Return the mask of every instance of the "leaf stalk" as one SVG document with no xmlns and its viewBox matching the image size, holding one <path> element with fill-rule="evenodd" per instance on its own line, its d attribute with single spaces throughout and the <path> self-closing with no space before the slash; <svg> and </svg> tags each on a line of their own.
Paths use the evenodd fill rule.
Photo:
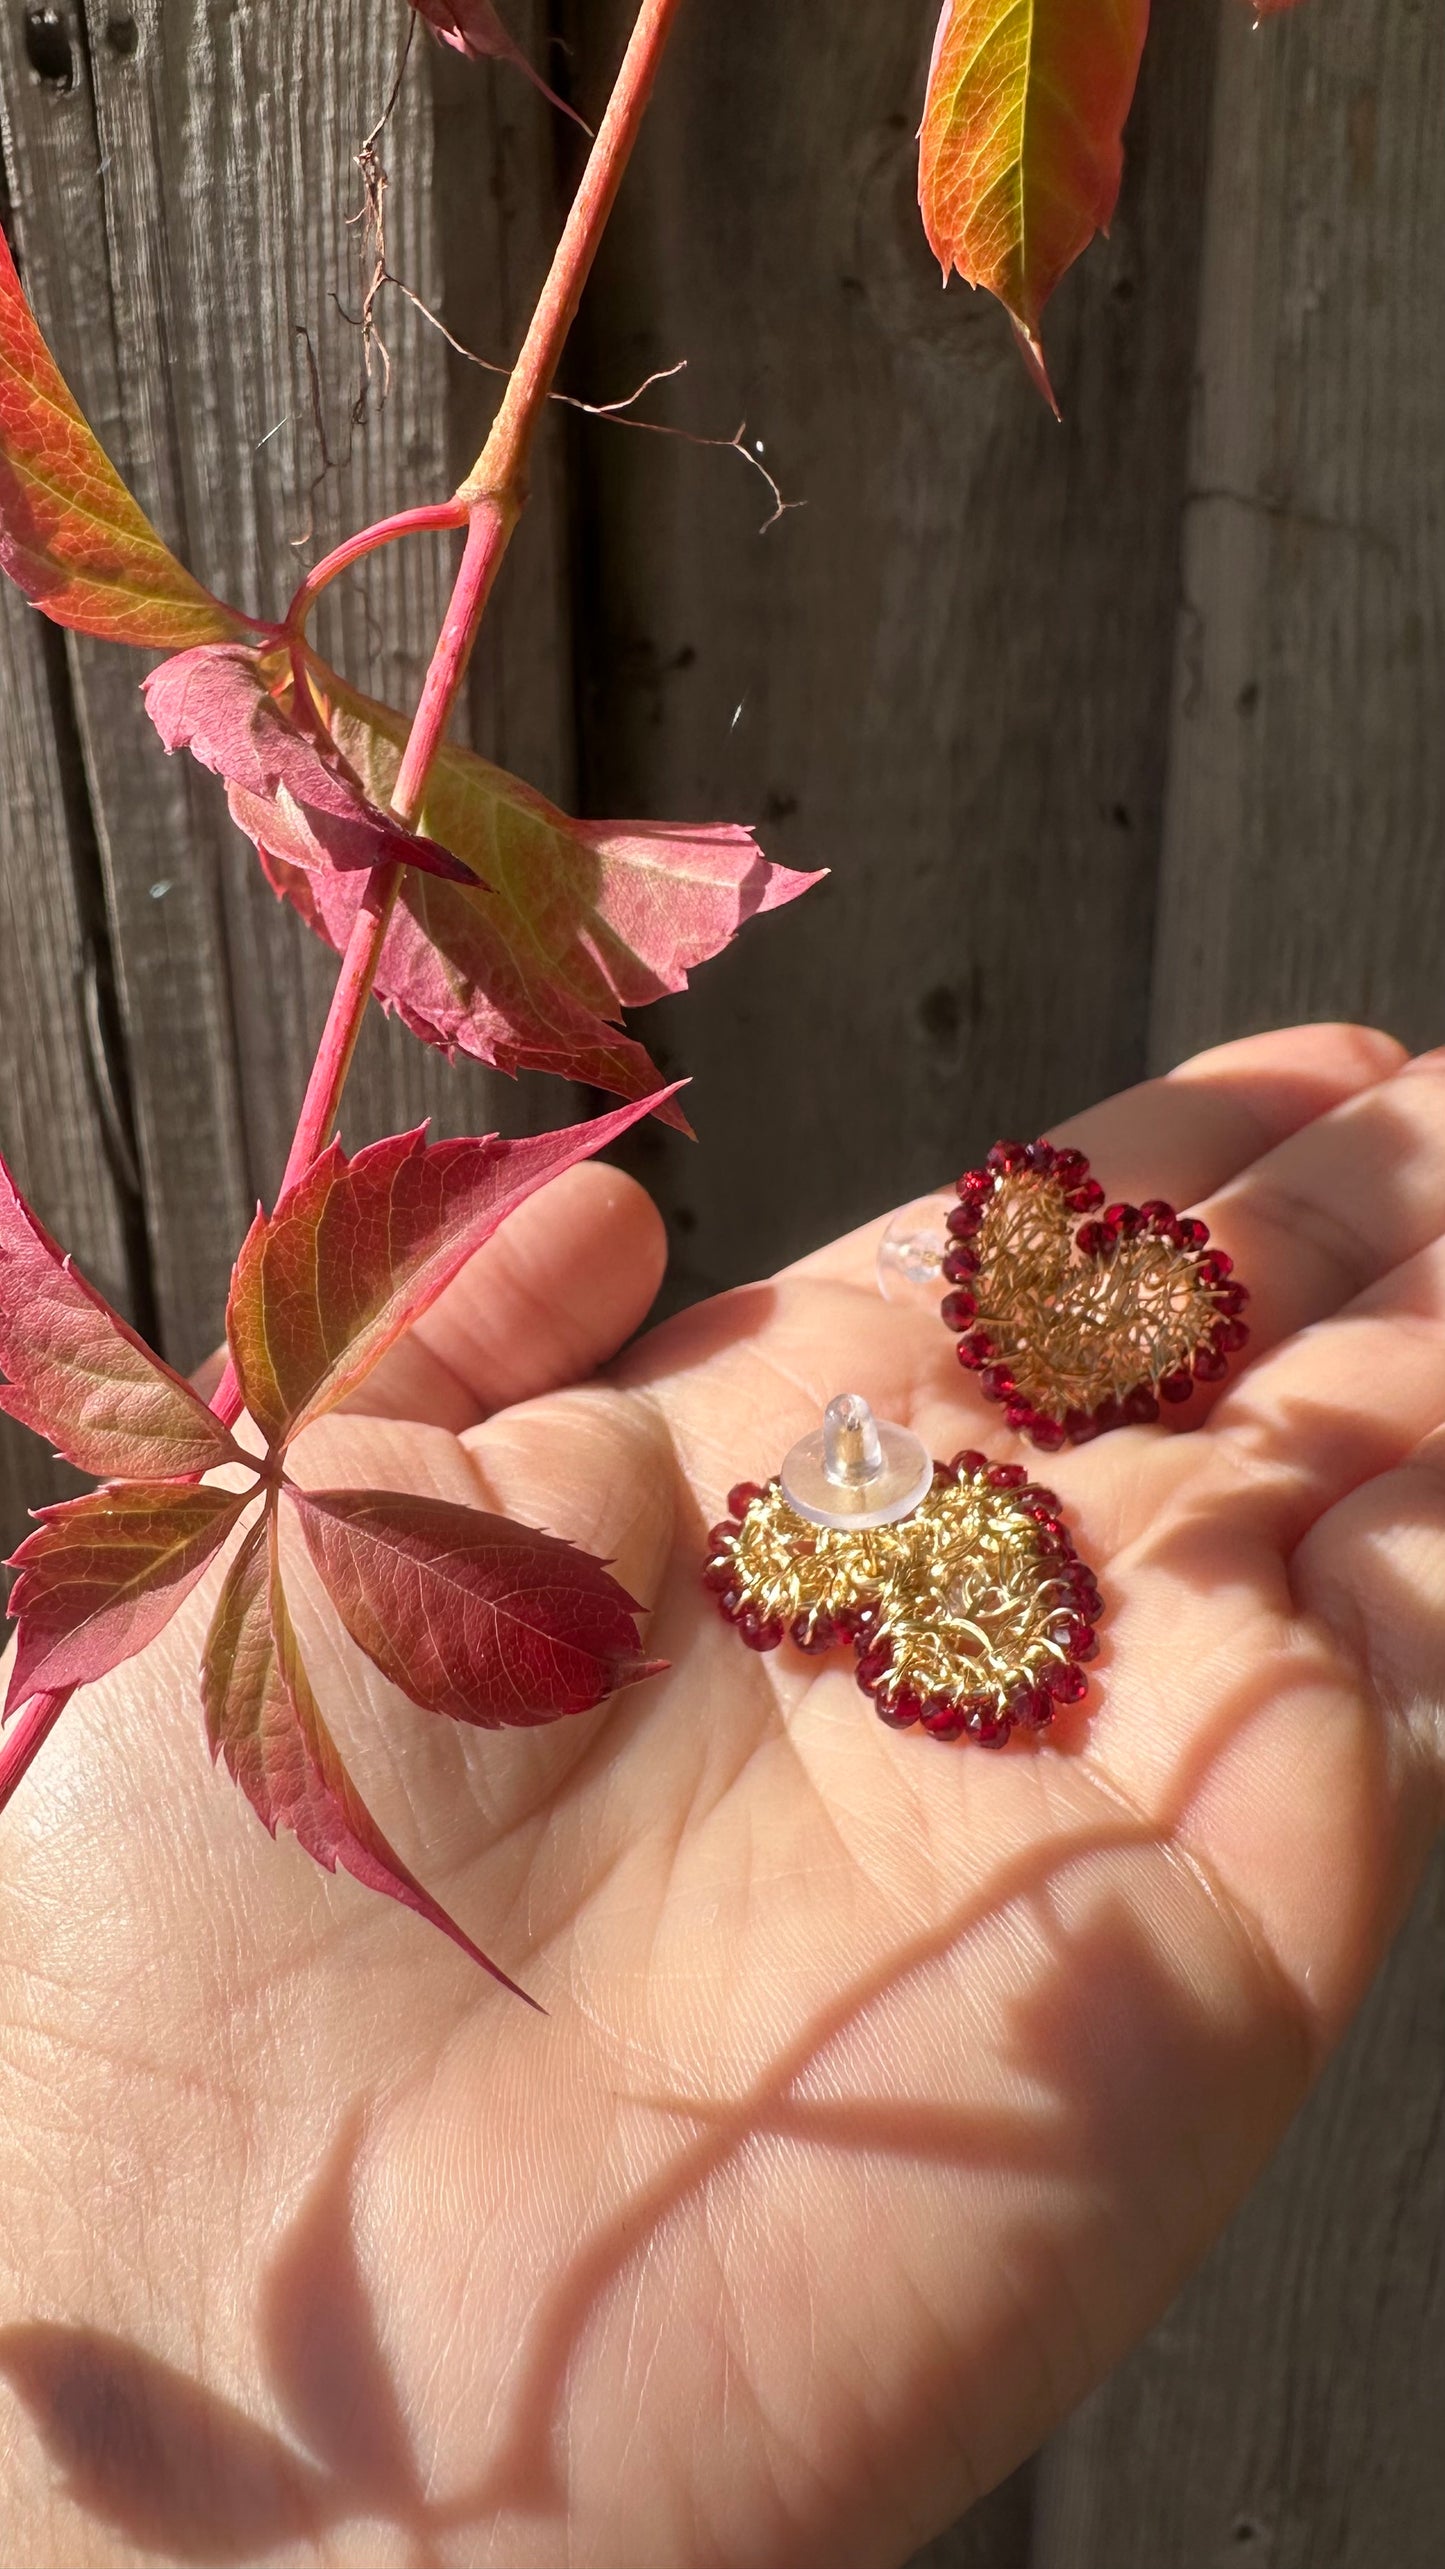
<svg viewBox="0 0 1445 2569">
<path fill-rule="evenodd" d="M 392 796 L 392 809 L 411 828 L 417 824 L 431 767 L 467 669 L 494 581 L 528 494 L 530 454 L 568 334 L 618 192 L 681 0 L 642 0 L 628 45 L 544 285 L 485 446 L 453 501 L 383 521 L 339 547 L 310 573 L 292 601 L 286 632 L 294 639 L 315 596 L 329 580 L 379 544 L 426 526 L 468 525 L 467 541 L 446 617 L 431 660 Z M 283 1176 L 282 1195 L 316 1159 L 334 1124 L 401 884 L 402 867 L 387 863 L 371 873 L 349 937 Z M 233 1365 L 228 1363 L 211 1404 L 227 1426 L 239 1417 L 243 1403 Z"/>
</svg>

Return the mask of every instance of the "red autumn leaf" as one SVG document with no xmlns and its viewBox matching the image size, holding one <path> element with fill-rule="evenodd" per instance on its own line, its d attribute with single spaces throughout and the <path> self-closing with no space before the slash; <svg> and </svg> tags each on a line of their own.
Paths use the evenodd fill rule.
<svg viewBox="0 0 1445 2569">
<path fill-rule="evenodd" d="M 644 1658 L 636 1625 L 640 1608 L 597 1559 L 555 1536 L 455 1503 L 393 1492 L 349 1489 L 303 1491 L 289 1485 L 314 1562 L 348 1632 L 393 1684 L 424 1709 L 485 1727 L 533 1725 L 592 1708 L 620 1687 L 656 1673 L 667 1663 Z"/>
<path fill-rule="evenodd" d="M 378 999 L 422 1039 L 448 1052 L 458 1050 L 509 1073 L 537 1068 L 634 1098 L 658 1084 L 659 1075 L 644 1048 L 615 1029 L 620 1012 L 685 988 L 689 970 L 724 949 L 746 920 L 789 903 L 821 877 L 772 866 L 743 827 L 574 822 L 522 782 L 464 750 L 443 746 L 431 771 L 423 817 L 426 827 L 465 862 L 477 880 L 463 885 L 407 878 L 385 942 L 375 985 Z M 390 796 L 407 727 L 402 717 L 350 690 L 329 671 L 312 664 L 336 738 L 374 801 Z M 335 877 L 306 876 L 265 838 L 261 814 L 236 813 L 256 839 L 274 885 L 329 944 L 344 951 L 360 888 Z M 686 1131 L 680 1110 L 662 1117 Z"/>
<path fill-rule="evenodd" d="M 9 1564 L 17 1571 L 9 1611 L 18 1624 L 17 1652 L 7 1700 L 8 1713 L 38 1692 L 91 1683 L 147 1645 L 163 1630 L 255 1494 L 173 1482 L 127 1482 L 38 1511 L 36 1531 L 25 1538 Z"/>
<path fill-rule="evenodd" d="M 30 601 L 59 623 L 132 644 L 171 650 L 245 633 L 248 621 L 204 590 L 174 557 L 124 486 L 77 407 L 43 339 L 19 282 L 8 246 L 0 235 L 0 564 Z"/>
<path fill-rule="evenodd" d="M 379 1141 L 350 1158 L 334 1143 L 269 1213 L 259 1212 L 235 1263 L 227 1317 L 229 1343 L 248 1412 L 273 1444 L 281 1444 L 352 1391 L 399 1335 L 415 1321 L 515 1207 L 548 1180 L 603 1148 L 656 1104 L 651 1098 L 580 1125 L 510 1141 L 493 1136 L 425 1144 L 425 1128 Z"/>
<path fill-rule="evenodd" d="M 9 1379 L 0 1392 L 0 1408 L 47 1439 L 76 1467 L 99 1478 L 179 1479 L 245 1458 L 191 1386 L 165 1365 L 73 1266 L 28 1207 L 0 1159 L 0 1368 Z"/>
<path fill-rule="evenodd" d="M 991 290 L 1006 306 L 1034 377 L 1055 409 L 1037 330 L 1043 306 L 1064 272 L 1112 217 L 1122 173 L 1121 132 L 1135 88 L 1150 0 L 946 0 L 935 43 L 921 133 L 920 204 L 928 240 L 944 271 Z"/>
<path fill-rule="evenodd" d="M 471 872 L 445 849 L 407 829 L 396 816 L 370 802 L 331 743 L 305 734 L 269 690 L 268 671 L 276 666 L 276 654 L 226 643 L 189 650 L 163 663 L 143 682 L 147 708 L 168 752 L 183 748 L 264 814 L 265 832 L 296 866 L 367 871 L 384 862 L 419 867 L 476 886 Z"/>
<path fill-rule="evenodd" d="M 410 0 L 418 15 L 426 20 L 445 44 L 472 59 L 492 58 L 504 60 L 520 69 L 548 101 L 590 132 L 580 116 L 548 86 L 504 26 L 492 0 Z"/>
<path fill-rule="evenodd" d="M 476 1946 L 420 1885 L 385 1839 L 356 1791 L 322 1717 L 298 1650 L 282 1586 L 274 1514 L 251 1530 L 231 1567 L 208 1634 L 202 1665 L 202 1694 L 212 1755 L 223 1754 L 228 1769 L 273 1837 L 283 1827 L 328 1871 L 340 1867 L 366 1886 L 395 1899 L 450 1937 L 467 1955 L 517 1996 L 527 1996 Z"/>
</svg>

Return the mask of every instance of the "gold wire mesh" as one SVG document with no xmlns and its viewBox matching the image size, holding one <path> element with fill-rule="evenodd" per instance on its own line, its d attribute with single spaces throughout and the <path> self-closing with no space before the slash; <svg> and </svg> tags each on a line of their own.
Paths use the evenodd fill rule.
<svg viewBox="0 0 1445 2569">
<path fill-rule="evenodd" d="M 998 1712 L 1022 1685 L 1035 1686 L 1071 1656 L 1067 1647 L 1077 1560 L 1050 1544 L 1021 1491 L 992 1488 L 983 1473 L 962 1472 L 956 1482 L 937 1481 L 912 1514 L 896 1523 L 860 1532 L 818 1528 L 791 1508 L 775 1482 L 749 1505 L 735 1535 L 724 1539 L 720 1551 L 732 1561 L 738 1605 L 766 1624 L 832 1621 L 872 1608 L 864 1648 L 890 1647 L 884 1697 L 913 1694 L 925 1699 L 987 1700 Z"/>
<path fill-rule="evenodd" d="M 1001 1177 L 971 1243 L 980 1263 L 971 1284 L 978 1310 L 971 1327 L 985 1331 L 1016 1382 L 1018 1397 L 1043 1414 L 1059 1418 L 1071 1410 L 1088 1410 L 1187 1367 L 1219 1318 L 1218 1304 L 1199 1272 L 1201 1253 L 1148 1231 L 1122 1238 L 1099 1259 L 1075 1255 L 1076 1221 L 1051 1177 L 1021 1170 Z"/>
</svg>

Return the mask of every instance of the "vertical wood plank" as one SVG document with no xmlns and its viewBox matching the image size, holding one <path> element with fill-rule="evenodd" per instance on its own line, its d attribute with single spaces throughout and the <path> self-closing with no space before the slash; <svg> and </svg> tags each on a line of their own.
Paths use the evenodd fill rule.
<svg viewBox="0 0 1445 2569">
<path fill-rule="evenodd" d="M 1445 157 L 1439 149 L 1439 103 L 1445 96 L 1445 18 L 1438 9 L 1359 0 L 1346 11 L 1309 10 L 1254 35 L 1243 12 L 1226 12 L 1214 115 L 1215 148 L 1188 506 L 1152 1040 L 1158 1061 L 1231 1033 L 1316 1014 L 1364 1015 L 1423 1045 L 1445 1034 L 1445 905 L 1438 892 L 1445 819 L 1445 743 L 1439 715 L 1445 662 L 1445 343 L 1435 323 L 1445 222 Z"/>
<path fill-rule="evenodd" d="M 87 1030 L 87 1013 L 93 1025 L 101 960 L 91 944 L 91 922 L 71 840 L 74 794 L 81 779 L 64 774 L 64 745 L 57 737 L 54 679 L 64 675 L 63 651 L 47 649 L 47 637 L 17 593 L 6 584 L 0 590 L 0 1149 L 43 1220 L 101 1289 L 128 1311 L 134 1309 L 125 1206 L 113 1170 Z M 21 1537 L 26 1510 L 81 1488 L 78 1478 L 53 1461 L 44 1443 L 8 1419 L 0 1420 L 0 1545 L 7 1554 Z"/>
<path fill-rule="evenodd" d="M 225 1270 L 225 1243 L 234 1237 L 244 1202 L 222 931 L 213 870 L 202 857 L 206 816 L 201 796 L 181 767 L 156 763 L 138 696 L 139 660 L 126 650 L 77 637 L 68 644 L 116 945 L 120 999 L 133 1064 L 137 1129 L 148 1203 L 158 1311 L 166 1343 L 186 1360 L 200 1354 L 195 1316 L 218 1308 Z M 37 77 L 28 60 L 26 12 L 11 7 L 0 16 L 0 53 L 18 234 L 27 285 L 66 373 L 109 452 L 168 536 L 184 542 L 163 355 L 117 327 L 108 191 L 101 173 L 96 100 L 82 23 L 73 9 L 60 14 L 70 67 L 68 86 Z M 145 1076 L 146 1053 L 166 1070 L 163 1078 Z"/>
<path fill-rule="evenodd" d="M 23 11 L 0 17 L 0 57 L 32 294 L 78 396 L 143 502 L 203 579 L 252 608 L 278 613 L 306 560 L 366 519 L 453 486 L 448 354 L 437 332 L 394 287 L 380 305 L 392 376 L 384 403 L 375 377 L 363 419 L 352 418 L 363 366 L 357 314 L 368 273 L 355 154 L 386 103 L 408 22 L 395 0 L 308 0 L 284 12 L 258 1 L 62 1 L 72 84 L 38 83 L 26 61 Z M 72 650 L 119 964 L 162 1328 L 168 1351 L 190 1362 L 215 1340 L 229 1262 L 255 1196 L 275 1188 L 335 964 L 270 897 L 213 781 L 161 756 L 136 694 L 137 660 L 82 641 Z M 459 66 L 467 85 L 450 96 L 448 150 L 469 146 L 469 328 L 507 352 L 553 206 L 552 146 L 546 111 L 523 81 L 492 66 Z M 533 576 L 499 599 L 489 667 L 508 676 L 477 697 L 480 744 L 562 777 L 570 673 L 561 513 L 544 487 L 532 536 Z M 318 637 L 357 681 L 404 703 L 414 700 L 446 597 L 448 547 L 426 539 L 378 555 L 326 602 Z M 443 1131 L 562 1118 L 571 1100 L 539 1081 L 537 1101 L 472 1066 L 453 1068 L 377 1018 L 364 1042 L 346 1107 L 350 1139 L 431 1114 Z M 448 286 L 433 178 L 433 47 L 419 29 L 384 139 L 388 263 L 443 319 Z"/>
<path fill-rule="evenodd" d="M 930 28 L 916 11 L 806 12 L 741 1 L 685 15 L 604 256 L 604 287 L 584 322 L 579 379 L 603 398 L 683 356 L 689 373 L 654 397 L 659 415 L 727 436 L 743 412 L 797 511 L 759 538 L 767 497 L 735 458 L 583 421 L 576 434 L 584 607 L 584 778 L 590 811 L 755 820 L 770 854 L 833 876 L 792 911 L 754 926 L 686 999 L 647 1013 L 637 1030 L 698 1076 L 689 1104 L 702 1149 L 645 1136 L 636 1147 L 673 1220 L 681 1293 L 726 1283 L 954 1170 L 1004 1127 L 1030 1127 L 1137 1074 L 1143 1061 L 1205 121 L 1213 23 L 1191 0 L 1158 8 L 1119 220 L 1056 299 L 1047 328 L 1066 418 L 1058 428 L 1024 378 L 997 306 L 940 285 L 917 222 L 914 143 Z"/>
<path fill-rule="evenodd" d="M 1445 224 L 1437 107 L 1445 89 L 1445 24 L 1438 11 L 1365 0 L 1347 11 L 1309 10 L 1254 35 L 1242 13 L 1225 12 L 1219 56 L 1151 1047 L 1159 1063 L 1231 1033 L 1307 1015 L 1362 1014 L 1421 1044 L 1445 1033 L 1445 912 L 1438 881 L 1445 808 L 1445 506 L 1445 353 L 1432 326 Z M 1445 2392 L 1440 2273 L 1445 2046 L 1439 1967 L 1445 1876 L 1438 1868 L 1358 2027 L 1269 2174 L 1193 2287 L 1044 2457 L 1037 2569 L 1219 2569 L 1227 2560 L 1279 2569 L 1435 2569 L 1445 2490 L 1438 2424 Z"/>
</svg>

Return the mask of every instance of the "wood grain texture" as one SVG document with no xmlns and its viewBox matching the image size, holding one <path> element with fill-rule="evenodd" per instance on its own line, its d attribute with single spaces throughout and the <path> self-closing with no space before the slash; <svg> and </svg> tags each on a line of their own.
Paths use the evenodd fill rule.
<svg viewBox="0 0 1445 2569">
<path fill-rule="evenodd" d="M 1051 306 L 1047 334 L 1066 419 L 1060 429 L 1025 380 L 997 306 L 940 284 L 918 227 L 914 143 L 930 33 L 927 10 L 830 11 L 823 44 L 815 14 L 741 0 L 685 16 L 604 257 L 604 282 L 578 352 L 578 378 L 604 394 L 683 356 L 689 373 L 656 396 L 656 415 L 729 436 L 742 412 L 797 510 L 760 538 L 767 497 L 735 458 L 583 421 L 578 430 L 584 787 L 591 812 L 755 820 L 773 857 L 834 870 L 830 882 L 698 976 L 692 996 L 648 1016 L 672 1069 L 689 1067 L 701 1151 L 643 1134 L 634 1152 L 674 1221 L 679 1292 L 730 1282 L 954 1171 L 1004 1128 L 1030 1128 L 1136 1075 L 1143 1062 L 1166 707 L 1212 18 L 1188 0 L 1159 8 L 1118 223 Z"/>
<path fill-rule="evenodd" d="M 1154 1059 L 1174 1058 L 1220 1036 L 1312 1015 L 1364 1015 L 1420 1046 L 1445 1036 L 1445 906 L 1438 893 L 1445 824 L 1445 739 L 1439 713 L 1445 642 L 1445 341 L 1436 325 L 1445 193 L 1437 114 L 1445 89 L 1445 17 L 1438 8 L 1357 0 L 1347 9 L 1309 8 L 1254 35 L 1243 11 L 1226 15 L 1214 115 L 1214 146 L 1152 1031 Z"/>
<path fill-rule="evenodd" d="M 203 792 L 180 767 L 157 762 L 139 697 L 140 660 L 119 646 L 67 639 L 97 832 L 104 860 L 145 1187 L 157 1308 L 167 1346 L 192 1361 L 220 1303 L 229 1241 L 245 1205 L 235 1058 L 230 1035 L 222 925 Z M 153 234 L 135 243 L 135 259 L 114 256 L 114 224 L 125 222 L 129 155 L 100 176 L 100 110 L 82 26 L 72 10 L 60 17 L 72 71 L 68 87 L 37 78 L 29 63 L 26 14 L 12 8 L 0 15 L 0 54 L 18 238 L 25 280 L 61 364 L 107 450 L 170 540 L 186 552 L 178 435 L 155 271 L 161 241 Z M 126 69 L 139 79 L 140 52 Z"/>
<path fill-rule="evenodd" d="M 1436 10 L 1362 0 L 1346 12 L 1312 9 L 1253 36 L 1242 13 L 1225 16 L 1219 64 L 1150 1050 L 1161 1064 L 1215 1038 L 1308 1015 L 1363 1015 L 1422 1045 L 1445 1034 L 1445 909 L 1439 887 L 1445 784 L 1439 705 L 1445 674 L 1445 353 L 1432 326 L 1445 218 L 1436 108 L 1445 90 L 1445 24 Z M 1445 2359 L 1440 2270 L 1445 2053 L 1439 1962 L 1445 1883 L 1439 1868 L 1359 2025 L 1260 2189 L 1168 2319 L 1054 2443 L 1040 2466 L 1036 2569 L 1436 2569 L 1445 2504 Z"/>
<path fill-rule="evenodd" d="M 361 418 L 364 357 L 358 316 L 375 249 L 355 219 L 364 194 L 355 155 L 387 104 L 408 22 L 393 0 L 318 0 L 280 12 L 261 0 L 139 0 L 131 13 L 93 0 L 59 12 L 71 48 L 71 86 L 35 79 L 20 10 L 5 12 L 0 52 L 28 277 L 41 318 L 83 404 L 146 506 L 203 580 L 260 612 L 279 612 L 304 563 L 367 518 L 453 486 L 456 437 L 444 340 L 395 286 L 377 307 L 391 374 L 377 351 Z M 117 947 L 163 1344 L 187 1364 L 215 1341 L 231 1257 L 254 1199 L 274 1189 L 334 974 L 334 961 L 273 901 L 212 780 L 161 756 L 136 694 L 139 663 L 112 647 L 70 646 Z M 458 66 L 449 91 L 450 151 L 467 125 L 468 328 L 507 353 L 552 231 L 553 175 L 547 112 L 524 81 L 489 66 Z M 551 780 L 565 775 L 570 672 L 560 512 L 544 483 L 510 594 L 502 596 L 475 710 L 479 744 Z M 414 700 L 445 601 L 448 546 L 430 538 L 378 555 L 325 602 L 318 638 L 357 681 L 403 704 Z M 558 1120 L 550 1099 L 432 1055 L 377 1016 L 364 1040 L 344 1118 L 350 1140 L 432 1116 L 440 1132 Z M 389 266 L 431 308 L 443 307 L 447 285 L 433 167 L 435 49 L 418 29 L 380 153 Z"/>
<path fill-rule="evenodd" d="M 6 583 L 0 590 L 0 1079 L 0 1149 L 41 1216 L 98 1285 L 130 1313 L 135 1307 L 124 1190 L 106 1134 L 107 1110 L 87 1025 L 96 1026 L 103 964 L 90 911 L 100 891 L 98 863 L 87 883 L 82 780 L 65 772 L 63 649 Z M 27 1510 L 84 1486 L 34 1437 L 6 1418 L 0 1422 L 0 1553 L 9 1554 L 22 1535 Z"/>
</svg>

